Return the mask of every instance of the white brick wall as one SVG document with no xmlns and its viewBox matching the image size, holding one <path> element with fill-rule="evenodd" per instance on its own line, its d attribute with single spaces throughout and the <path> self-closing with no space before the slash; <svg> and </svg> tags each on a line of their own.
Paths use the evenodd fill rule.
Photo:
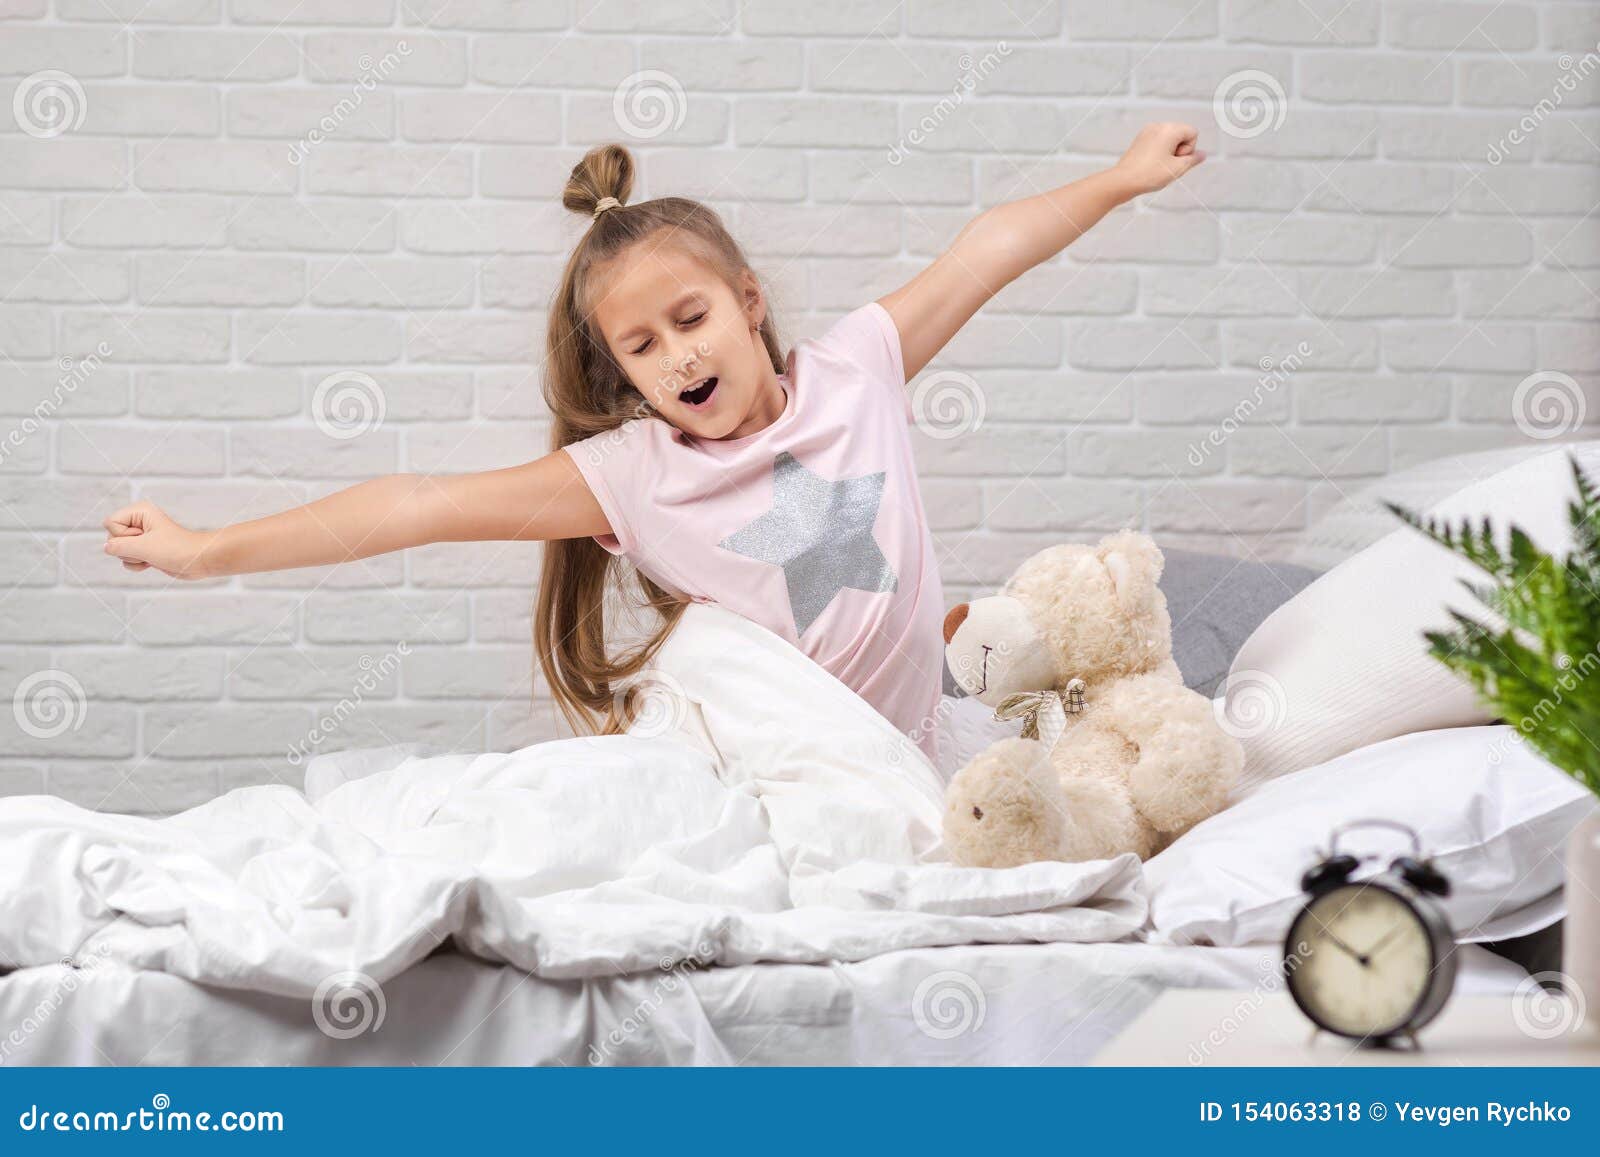
<svg viewBox="0 0 1600 1157">
<path fill-rule="evenodd" d="M 788 336 L 805 335 L 902 281 L 982 207 L 1075 178 L 1110 161 L 1147 119 L 1197 122 L 1215 158 L 1180 186 L 1117 214 L 1064 256 L 1007 289 L 952 345 L 938 368 L 984 398 L 983 426 L 956 438 L 923 437 L 921 464 L 952 598 L 994 583 L 1038 545 L 1134 522 L 1171 544 L 1270 556 L 1316 513 L 1363 480 L 1435 455 L 1522 440 L 1512 391 L 1537 370 L 1572 375 L 1600 416 L 1598 193 L 1600 4 L 1283 0 L 0 0 L 0 682 L 18 709 L 0 715 L 0 792 L 53 792 L 106 809 L 168 812 L 241 784 L 299 778 L 287 756 L 341 700 L 356 706 L 321 748 L 409 740 L 504 749 L 552 733 L 547 700 L 530 712 L 528 612 L 538 548 L 514 544 L 445 545 L 342 567 L 183 585 L 125 572 L 99 552 L 104 514 L 142 495 L 196 526 L 257 517 L 383 472 L 493 469 L 547 448 L 537 377 L 543 305 L 577 225 L 554 201 L 565 171 L 587 145 L 622 138 L 638 149 L 645 194 L 702 194 L 725 212 L 773 287 Z M 340 369 L 371 374 L 384 392 L 384 422 L 358 438 L 328 438 L 312 420 L 313 390 Z M 1280 87 L 1262 131 L 1221 132 L 1213 99 L 1257 72 Z M 632 78 L 663 93 L 680 122 L 651 137 L 619 128 L 614 96 Z M 1279 361 L 1310 350 L 1282 388 L 1261 391 L 1262 360 Z M 1254 394 L 1254 411 L 1208 454 L 1191 452 Z"/>
</svg>

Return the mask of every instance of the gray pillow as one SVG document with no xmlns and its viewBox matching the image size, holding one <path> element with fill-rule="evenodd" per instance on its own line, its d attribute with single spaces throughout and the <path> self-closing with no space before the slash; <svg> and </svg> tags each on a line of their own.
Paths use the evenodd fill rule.
<svg viewBox="0 0 1600 1157">
<path fill-rule="evenodd" d="M 1166 565 L 1159 585 L 1166 597 L 1173 628 L 1173 656 L 1188 687 L 1208 696 L 1213 695 L 1242 644 L 1266 617 L 1321 574 L 1316 570 L 1288 563 L 1248 561 L 1228 556 L 1186 551 L 1164 550 Z"/>
<path fill-rule="evenodd" d="M 1294 564 L 1243 560 L 1231 556 L 1179 550 L 1164 550 L 1165 565 L 1159 585 L 1167 600 L 1173 628 L 1173 655 L 1188 687 L 1212 697 L 1245 639 L 1271 612 L 1320 575 L 1319 571 Z M 944 692 L 955 697 L 964 695 L 947 669 L 944 674 Z"/>
</svg>

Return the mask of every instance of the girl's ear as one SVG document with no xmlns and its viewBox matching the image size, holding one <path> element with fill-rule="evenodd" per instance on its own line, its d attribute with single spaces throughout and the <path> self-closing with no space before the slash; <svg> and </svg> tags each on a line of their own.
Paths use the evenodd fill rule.
<svg viewBox="0 0 1600 1157">
<path fill-rule="evenodd" d="M 758 328 L 765 319 L 767 307 L 765 297 L 758 280 L 752 271 L 747 268 L 740 274 L 740 288 L 743 300 L 743 305 L 747 320 L 752 329 Z"/>
</svg>

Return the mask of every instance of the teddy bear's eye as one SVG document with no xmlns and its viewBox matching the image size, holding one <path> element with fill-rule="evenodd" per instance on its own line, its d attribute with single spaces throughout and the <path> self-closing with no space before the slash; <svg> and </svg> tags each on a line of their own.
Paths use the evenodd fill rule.
<svg viewBox="0 0 1600 1157">
<path fill-rule="evenodd" d="M 975 805 L 972 809 L 972 813 L 975 819 L 980 820 L 984 817 L 981 808 Z"/>
</svg>

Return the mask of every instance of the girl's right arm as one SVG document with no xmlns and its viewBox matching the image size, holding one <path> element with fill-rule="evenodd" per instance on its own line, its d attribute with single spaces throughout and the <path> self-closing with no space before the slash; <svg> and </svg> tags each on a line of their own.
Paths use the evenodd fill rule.
<svg viewBox="0 0 1600 1157">
<path fill-rule="evenodd" d="M 154 567 L 174 578 L 193 579 L 339 563 L 439 541 L 539 540 L 610 534 L 609 522 L 569 454 L 559 450 L 524 464 L 490 471 L 452 475 L 395 474 L 363 482 L 289 511 L 208 531 L 187 530 L 147 500 L 118 509 L 103 522 L 109 536 L 104 549 L 134 571 Z"/>
</svg>

